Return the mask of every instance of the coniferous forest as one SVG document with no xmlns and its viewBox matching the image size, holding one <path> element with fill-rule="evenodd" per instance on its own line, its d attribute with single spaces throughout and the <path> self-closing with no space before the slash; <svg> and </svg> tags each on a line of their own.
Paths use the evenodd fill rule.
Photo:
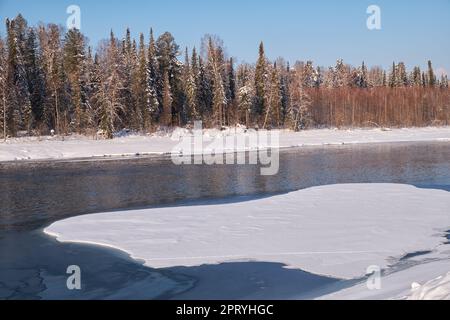
<svg viewBox="0 0 450 320">
<path fill-rule="evenodd" d="M 266 58 L 264 44 L 260 43 L 258 60 L 253 64 L 244 63 L 238 64 L 228 55 L 222 42 L 217 36 L 205 35 L 199 48 L 180 49 L 171 33 L 166 32 L 156 37 L 152 30 L 135 38 L 128 29 L 123 39 L 117 38 L 113 32 L 94 50 L 88 44 L 87 38 L 77 29 L 65 30 L 60 26 L 53 24 L 30 27 L 22 16 L 6 21 L 6 36 L 0 39 L 0 65 L 1 137 L 13 137 L 22 135 L 71 134 L 95 134 L 99 132 L 111 139 L 114 132 L 124 129 L 145 133 L 172 126 L 191 126 L 195 120 L 202 120 L 206 127 L 234 126 L 238 124 L 265 129 L 288 128 L 295 130 L 324 127 L 386 127 L 448 125 L 450 118 L 450 93 L 447 76 L 434 74 L 432 62 L 423 70 L 416 66 L 408 70 L 403 62 L 394 62 L 388 70 L 377 67 L 368 67 L 364 62 L 359 66 L 351 66 L 338 59 L 336 65 L 327 68 L 315 66 L 312 61 L 300 61 L 290 64 L 281 58 L 271 62 Z"/>
</svg>

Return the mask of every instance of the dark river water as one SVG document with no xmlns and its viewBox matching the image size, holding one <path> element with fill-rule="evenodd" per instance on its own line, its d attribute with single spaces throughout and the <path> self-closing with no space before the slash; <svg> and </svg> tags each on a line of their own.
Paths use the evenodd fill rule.
<svg viewBox="0 0 450 320">
<path fill-rule="evenodd" d="M 72 216 L 109 210 L 171 205 L 206 201 L 241 201 L 249 197 L 270 195 L 320 185 L 343 183 L 403 183 L 425 188 L 437 188 L 450 191 L 450 142 L 434 142 L 430 143 L 405 143 L 309 147 L 285 150 L 280 153 L 280 172 L 274 176 L 261 176 L 259 165 L 193 165 L 175 166 L 170 159 L 159 157 L 135 158 L 116 160 L 0 163 L 0 298 L 24 298 L 28 299 L 47 298 L 166 298 L 194 288 L 192 277 L 186 276 L 190 271 L 170 270 L 153 270 L 128 259 L 125 255 L 98 247 L 58 243 L 53 239 L 42 234 L 41 229 L 55 221 Z M 86 265 L 86 276 L 91 286 L 78 292 L 65 291 L 65 268 L 70 260 Z M 178 283 L 177 289 L 165 289 L 164 285 L 154 294 L 146 294 L 145 282 L 152 286 L 161 279 Z M 217 278 L 214 272 L 228 272 L 223 269 L 208 271 L 212 279 Z M 313 283 L 325 284 L 335 280 L 324 278 Z M 241 298 L 230 293 L 227 297 Z M 273 265 L 274 271 L 283 268 Z M 290 274 L 286 281 L 297 275 Z M 245 287 L 243 291 L 253 289 Z"/>
</svg>

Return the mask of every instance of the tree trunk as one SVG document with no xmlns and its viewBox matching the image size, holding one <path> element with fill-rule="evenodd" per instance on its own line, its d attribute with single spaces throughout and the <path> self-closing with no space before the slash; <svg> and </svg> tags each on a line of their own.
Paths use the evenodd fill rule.
<svg viewBox="0 0 450 320">
<path fill-rule="evenodd" d="M 5 92 L 3 92 L 3 129 L 4 141 L 6 142 L 7 137 L 6 136 L 6 130 L 7 126 L 6 121 L 6 101 Z"/>
</svg>

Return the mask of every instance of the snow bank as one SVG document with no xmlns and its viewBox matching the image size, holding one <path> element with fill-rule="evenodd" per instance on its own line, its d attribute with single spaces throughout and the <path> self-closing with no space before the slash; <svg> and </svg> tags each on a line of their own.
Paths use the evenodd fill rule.
<svg viewBox="0 0 450 320">
<path fill-rule="evenodd" d="M 76 217 L 57 222 L 45 229 L 45 233 L 56 236 L 59 241 L 91 243 L 114 247 L 126 251 L 134 258 L 143 260 L 149 266 L 158 268 L 178 266 L 195 266 L 235 261 L 252 261 L 277 262 L 317 274 L 341 278 L 352 278 L 364 275 L 368 266 L 377 265 L 383 268 L 388 267 L 390 258 L 422 250 L 432 250 L 444 241 L 442 231 L 450 227 L 450 195 L 447 191 L 416 188 L 412 186 L 391 184 L 350 184 L 315 187 L 277 196 L 243 202 L 211 205 L 148 209 L 96 214 Z"/>
<path fill-rule="evenodd" d="M 426 256 L 419 264 L 410 266 L 407 268 L 400 268 L 398 271 L 381 276 L 380 289 L 369 289 L 365 280 L 348 288 L 343 289 L 339 289 L 332 293 L 320 296 L 318 299 L 323 300 L 382 300 L 393 299 L 397 300 L 414 299 L 418 299 L 423 289 L 422 287 L 417 287 L 418 283 L 427 283 L 432 279 L 447 273 L 450 269 L 450 264 L 448 258 L 448 250 L 441 258 L 441 260 L 433 260 L 429 261 Z M 435 295 L 431 299 L 440 299 L 443 297 Z M 412 289 L 413 285 L 416 289 Z M 443 287 L 448 293 L 449 291 Z"/>
<path fill-rule="evenodd" d="M 149 136 L 127 135 L 120 135 L 113 140 L 91 140 L 86 137 L 79 136 L 67 137 L 64 142 L 58 137 L 24 138 L 11 139 L 6 142 L 0 142 L 0 161 L 84 158 L 145 155 L 170 153 L 182 137 L 192 133 L 187 129 L 178 128 L 169 133 L 161 132 Z M 389 130 L 375 129 L 335 130 L 331 129 L 309 130 L 301 132 L 294 132 L 286 130 L 280 130 L 280 148 L 317 145 L 367 143 L 422 141 L 450 141 L 450 127 L 429 127 L 425 128 L 393 129 Z M 248 134 L 253 131 L 247 131 L 241 127 L 227 128 L 223 131 L 208 129 L 203 131 L 205 139 L 223 136 L 240 136 Z"/>
<path fill-rule="evenodd" d="M 422 285 L 417 283 L 413 283 L 412 287 L 412 291 L 407 300 L 450 300 L 450 271 L 445 276 L 441 276 Z"/>
</svg>

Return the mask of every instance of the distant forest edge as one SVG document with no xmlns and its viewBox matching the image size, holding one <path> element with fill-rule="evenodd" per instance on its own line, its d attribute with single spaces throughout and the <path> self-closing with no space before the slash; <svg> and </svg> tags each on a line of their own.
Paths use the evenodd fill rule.
<svg viewBox="0 0 450 320">
<path fill-rule="evenodd" d="M 95 52 L 87 44 L 86 37 L 77 29 L 66 30 L 55 24 L 29 27 L 23 16 L 19 15 L 14 19 L 6 21 L 6 39 L 0 38 L 0 137 L 12 137 L 22 135 L 68 134 L 72 133 L 91 134 L 101 131 L 106 138 L 112 138 L 114 132 L 124 129 L 145 133 L 172 126 L 192 126 L 193 121 L 202 120 L 206 127 L 234 126 L 238 124 L 266 129 L 289 128 L 296 130 L 317 127 L 356 127 L 382 126 L 386 127 L 448 125 L 450 118 L 450 93 L 447 75 L 436 77 L 430 60 L 426 71 L 416 66 L 408 71 L 403 62 L 393 63 L 389 71 L 378 67 L 368 68 L 365 64 L 355 67 L 338 60 L 335 66 L 327 68 L 315 67 L 311 61 L 298 61 L 291 65 L 281 58 L 271 62 L 266 58 L 262 42 L 259 48 L 259 58 L 255 64 L 237 63 L 226 54 L 222 41 L 216 36 L 207 35 L 203 38 L 200 50 L 186 48 L 182 53 L 171 34 L 167 31 L 155 39 L 151 29 L 147 41 L 141 32 L 138 42 L 134 41 L 128 28 L 124 39 L 119 39 L 111 32 L 109 39 L 101 42 Z"/>
</svg>

